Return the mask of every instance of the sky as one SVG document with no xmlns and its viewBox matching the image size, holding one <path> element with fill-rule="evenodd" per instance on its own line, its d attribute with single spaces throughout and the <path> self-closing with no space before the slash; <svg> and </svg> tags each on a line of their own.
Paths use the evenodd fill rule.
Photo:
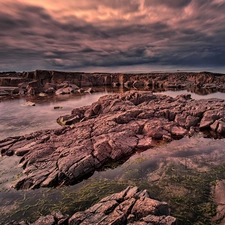
<svg viewBox="0 0 225 225">
<path fill-rule="evenodd" d="M 212 68 L 216 70 L 225 68 L 225 0 L 0 0 L 0 71 L 29 71 L 39 69 L 70 71 L 87 71 L 128 70 L 156 70 L 160 68 L 172 68 L 176 69 L 189 68 Z"/>
</svg>

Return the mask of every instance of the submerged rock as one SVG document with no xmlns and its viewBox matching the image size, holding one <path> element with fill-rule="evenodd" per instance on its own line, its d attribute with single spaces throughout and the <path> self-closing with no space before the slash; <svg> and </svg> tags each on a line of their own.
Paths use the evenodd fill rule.
<svg viewBox="0 0 225 225">
<path fill-rule="evenodd" d="M 64 184 L 68 185 L 79 182 L 86 177 L 91 175 L 97 170 L 101 169 L 105 164 L 127 158 L 135 152 L 141 150 L 145 150 L 153 147 L 158 143 L 163 142 L 167 142 L 184 137 L 186 135 L 191 135 L 200 129 L 212 130 L 219 135 L 224 135 L 225 128 L 225 101 L 217 99 L 201 100 L 192 100 L 189 95 L 178 96 L 175 98 L 163 95 L 155 95 L 150 92 L 134 92 L 104 96 L 90 106 L 74 109 L 70 115 L 59 117 L 58 122 L 62 125 L 66 125 L 59 129 L 53 130 L 38 131 L 28 135 L 10 138 L 0 141 L 0 151 L 2 155 L 11 155 L 15 154 L 22 157 L 20 163 L 24 170 L 24 175 L 15 184 L 15 189 L 22 189 L 57 186 Z M 218 121 L 217 125 L 213 126 L 213 121 Z"/>
</svg>

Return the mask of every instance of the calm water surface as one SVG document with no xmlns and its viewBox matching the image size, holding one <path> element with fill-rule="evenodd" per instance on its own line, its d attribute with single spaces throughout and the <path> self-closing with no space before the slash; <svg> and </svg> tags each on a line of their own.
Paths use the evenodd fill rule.
<svg viewBox="0 0 225 225">
<path fill-rule="evenodd" d="M 45 129 L 50 129 L 60 127 L 55 120 L 61 115 L 70 114 L 71 110 L 78 107 L 89 105 L 94 102 L 98 100 L 98 98 L 108 93 L 106 92 L 100 92 L 98 93 L 89 94 L 81 95 L 68 95 L 58 96 L 50 99 L 46 97 L 40 97 L 32 100 L 32 102 L 35 102 L 35 106 L 25 106 L 27 100 L 24 98 L 17 99 L 4 101 L 0 102 L 0 140 L 9 136 L 16 136 L 25 134 L 30 133 L 34 131 Z M 58 109 L 54 109 L 54 107 L 61 107 Z"/>
<path fill-rule="evenodd" d="M 14 219 L 18 221 L 25 219 L 31 220 L 38 217 L 42 214 L 46 214 L 54 210 L 60 210 L 66 213 L 71 213 L 75 210 L 86 208 L 98 200 L 98 198 L 105 196 L 113 192 L 121 190 L 128 185 L 137 185 L 141 187 L 151 187 L 147 185 L 153 184 L 157 186 L 163 176 L 163 171 L 167 171 L 168 167 L 172 165 L 179 165 L 179 171 L 184 167 L 199 173 L 208 172 L 211 166 L 217 166 L 225 163 L 225 157 L 224 140 L 216 140 L 206 138 L 201 134 L 191 138 L 187 137 L 156 148 L 135 154 L 122 165 L 113 165 L 100 171 L 95 172 L 92 177 L 76 185 L 51 189 L 43 188 L 31 191 L 27 190 L 17 191 L 12 188 L 13 183 L 21 173 L 22 169 L 18 167 L 19 157 L 0 157 L 0 224 L 4 224 L 5 221 Z M 27 99 L 22 98 L 0 102 L 0 140 L 9 136 L 20 135 L 43 129 L 56 128 L 60 126 L 55 121 L 60 115 L 69 114 L 73 108 L 89 105 L 94 102 L 101 96 L 111 92 L 106 90 L 102 92 L 92 94 L 65 96 L 57 97 L 49 99 L 44 97 L 31 100 L 37 104 L 33 107 L 23 106 Z M 209 98 L 218 98 L 225 99 L 225 93 L 214 93 L 206 95 L 199 95 L 183 90 L 181 91 L 164 91 L 159 93 L 169 95 L 173 97 L 182 94 L 190 93 L 194 99 Z M 158 194 L 153 194 L 153 196 L 161 200 L 165 200 L 165 196 Z M 60 106 L 60 109 L 54 109 L 55 106 Z"/>
</svg>

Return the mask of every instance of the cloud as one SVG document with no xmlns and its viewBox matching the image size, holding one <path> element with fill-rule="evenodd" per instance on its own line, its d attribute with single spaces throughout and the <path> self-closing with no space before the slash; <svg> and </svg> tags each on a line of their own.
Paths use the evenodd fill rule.
<svg viewBox="0 0 225 225">
<path fill-rule="evenodd" d="M 24 0 L 16 1 L 6 0 L 0 4 L 0 47 L 1 51 L 0 58 L 0 70 L 63 69 L 75 70 L 79 68 L 106 66 L 107 67 L 148 64 L 153 65 L 182 65 L 189 66 L 206 65 L 219 66 L 224 65 L 225 55 L 225 27 L 224 20 L 225 2 L 221 0 L 200 0 L 196 1 L 186 0 L 175 1 L 149 0 L 129 0 L 124 1 L 98 0 L 76 1 L 68 0 L 66 3 L 58 0 L 48 0 L 42 1 Z"/>
<path fill-rule="evenodd" d="M 158 6 L 162 6 L 172 8 L 178 9 L 176 8 L 181 8 L 185 7 L 190 4 L 192 0 L 178 0 L 180 1 L 174 0 L 167 1 L 161 0 L 145 0 L 145 6 L 150 7 Z"/>
</svg>

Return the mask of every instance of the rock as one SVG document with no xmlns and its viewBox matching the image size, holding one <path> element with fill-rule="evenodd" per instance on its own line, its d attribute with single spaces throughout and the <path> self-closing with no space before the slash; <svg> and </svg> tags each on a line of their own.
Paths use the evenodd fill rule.
<svg viewBox="0 0 225 225">
<path fill-rule="evenodd" d="M 21 106 L 35 106 L 35 103 L 30 101 L 27 101 L 26 103 Z"/>
<path fill-rule="evenodd" d="M 163 88 L 173 88 L 182 89 L 187 88 L 196 93 L 198 93 L 200 89 L 206 94 L 215 91 L 224 91 L 225 78 L 224 74 L 220 74 L 205 72 L 195 73 L 191 72 L 161 73 L 147 73 L 137 74 L 105 73 L 94 73 L 72 72 L 55 71 L 39 70 L 19 73 L 16 72 L 12 73 L 5 72 L 1 72 L 0 77 L 0 86 L 11 86 L 18 87 L 20 90 L 19 94 L 31 94 L 29 95 L 38 94 L 41 92 L 52 94 L 58 89 L 71 87 L 70 91 L 65 89 L 57 92 L 57 94 L 76 92 L 80 88 L 89 87 L 110 85 L 115 87 L 122 86 L 129 88 L 142 88 L 152 86 L 150 87 Z M 188 98 L 187 94 L 181 98 Z"/>
<path fill-rule="evenodd" d="M 201 120 L 199 127 L 201 129 L 209 128 L 211 124 L 213 124 L 215 120 L 217 120 L 219 118 L 218 111 L 216 110 L 209 110 L 205 112 L 202 119 Z"/>
<path fill-rule="evenodd" d="M 169 209 L 167 203 L 158 201 L 150 198 L 146 190 L 140 192 L 137 187 L 128 187 L 124 191 L 114 194 L 103 199 L 101 201 L 90 208 L 82 212 L 78 212 L 73 215 L 69 220 L 68 224 L 71 225 L 94 224 L 98 225 L 119 224 L 142 224 L 146 225 L 150 223 L 158 224 L 162 224 L 169 225 L 176 224 L 176 218 L 169 216 Z"/>
<path fill-rule="evenodd" d="M 47 94 L 42 92 L 38 94 L 40 95 L 38 96 L 42 97 L 46 97 L 47 95 Z"/>
<path fill-rule="evenodd" d="M 84 93 L 86 91 L 82 88 L 80 88 L 76 91 L 79 93 Z"/>
<path fill-rule="evenodd" d="M 150 92 L 141 92 L 133 91 L 122 94 L 107 95 L 102 97 L 96 102 L 89 106 L 73 109 L 70 115 L 61 116 L 56 120 L 60 125 L 66 126 L 59 129 L 35 132 L 31 134 L 17 137 L 16 139 L 7 139 L 0 141 L 0 151 L 2 155 L 11 155 L 15 154 L 22 157 L 21 164 L 25 173 L 16 183 L 15 188 L 20 189 L 57 186 L 62 184 L 69 185 L 79 182 L 84 178 L 92 175 L 98 169 L 102 168 L 106 164 L 116 160 L 127 158 L 137 151 L 151 148 L 162 142 L 167 142 L 184 137 L 186 135 L 192 135 L 201 128 L 212 130 L 219 135 L 224 135 L 225 131 L 225 102 L 217 99 L 205 100 L 195 100 L 191 99 L 187 96 L 181 96 L 174 98 L 163 95 L 155 95 Z"/>
<path fill-rule="evenodd" d="M 213 191 L 214 201 L 217 206 L 217 213 L 215 217 L 213 219 L 213 224 L 217 224 L 221 225 L 225 224 L 225 181 L 223 180 L 219 181 L 218 181 L 216 185 L 213 189 Z"/>
<path fill-rule="evenodd" d="M 43 216 L 41 217 L 36 221 L 35 222 L 30 224 L 31 225 L 60 225 L 67 224 L 68 219 L 69 217 L 68 215 L 64 215 L 60 212 L 53 212 L 49 215 Z"/>
<path fill-rule="evenodd" d="M 62 109 L 64 107 L 60 106 L 54 106 L 55 111 L 57 109 Z"/>
<path fill-rule="evenodd" d="M 171 130 L 171 134 L 175 136 L 176 137 L 180 138 L 184 137 L 187 133 L 188 131 L 185 129 L 181 127 L 175 126 L 173 126 Z"/>
<path fill-rule="evenodd" d="M 61 88 L 57 90 L 56 90 L 55 94 L 58 95 L 66 94 L 70 94 L 75 91 L 73 89 L 72 87 L 64 87 L 62 88 Z"/>
<path fill-rule="evenodd" d="M 93 88 L 89 88 L 84 92 L 89 93 L 93 93 L 94 92 Z"/>
</svg>

